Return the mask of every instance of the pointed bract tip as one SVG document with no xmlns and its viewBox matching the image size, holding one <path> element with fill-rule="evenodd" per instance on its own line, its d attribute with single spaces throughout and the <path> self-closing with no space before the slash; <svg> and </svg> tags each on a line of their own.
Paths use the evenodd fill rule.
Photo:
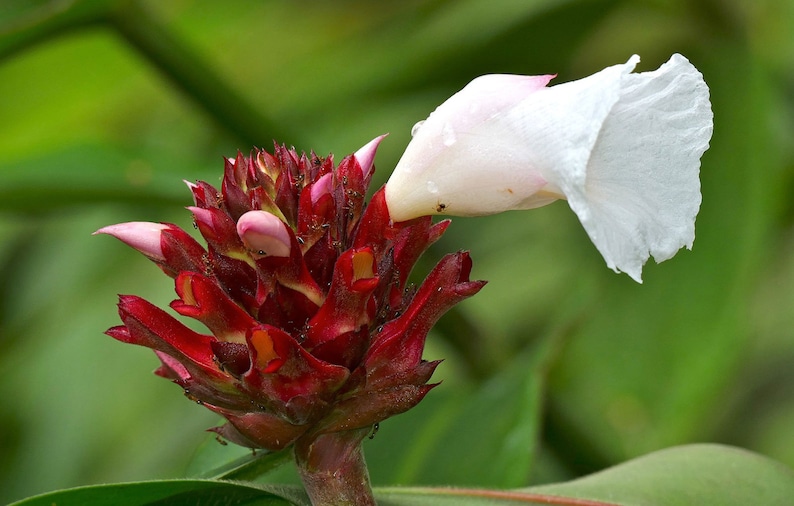
<svg viewBox="0 0 794 506">
<path fill-rule="evenodd" d="M 165 260 L 160 240 L 162 231 L 169 228 L 168 225 L 159 223 L 145 222 L 128 222 L 107 226 L 96 231 L 91 235 L 104 234 L 113 236 L 147 256 L 153 259 L 162 261 Z"/>
<path fill-rule="evenodd" d="M 213 226 L 212 213 L 210 210 L 203 208 L 195 206 L 186 206 L 186 209 L 192 212 L 196 221 L 204 224 L 208 226 Z"/>
<path fill-rule="evenodd" d="M 316 204 L 322 196 L 332 193 L 333 179 L 334 176 L 331 172 L 322 176 L 314 182 L 311 188 L 310 193 L 312 204 Z"/>
<path fill-rule="evenodd" d="M 371 173 L 374 163 L 376 152 L 380 143 L 389 134 L 384 134 L 375 138 L 355 152 L 353 156 L 358 162 L 362 169 L 362 172 L 365 177 Z"/>
</svg>

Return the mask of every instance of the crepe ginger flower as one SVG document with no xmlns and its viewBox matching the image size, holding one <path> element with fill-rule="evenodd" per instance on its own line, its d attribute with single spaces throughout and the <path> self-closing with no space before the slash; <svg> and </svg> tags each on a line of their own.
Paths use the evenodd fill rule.
<svg viewBox="0 0 794 506">
<path fill-rule="evenodd" d="M 471 262 L 467 252 L 446 255 L 417 289 L 406 280 L 421 253 L 442 235 L 449 222 L 432 223 L 430 216 L 396 223 L 389 216 L 382 188 L 365 207 L 364 197 L 373 173 L 373 160 L 381 136 L 335 166 L 332 157 L 305 156 L 278 145 L 272 154 L 262 150 L 227 160 L 220 191 L 206 182 L 188 183 L 195 203 L 189 208 L 206 247 L 176 225 L 135 222 L 108 226 L 97 231 L 117 238 L 140 251 L 174 279 L 177 298 L 171 304 L 172 311 L 203 323 L 207 332 L 194 331 L 163 310 L 135 295 L 121 295 L 118 309 L 123 324 L 106 331 L 116 340 L 152 348 L 162 363 L 155 373 L 181 386 L 186 396 L 226 418 L 227 424 L 214 429 L 224 439 L 249 447 L 276 451 L 293 446 L 297 466 L 314 504 L 374 504 L 360 443 L 380 421 L 413 407 L 436 385 L 427 383 L 439 362 L 421 359 L 427 332 L 447 309 L 479 291 L 485 282 L 469 280 Z"/>
<path fill-rule="evenodd" d="M 437 108 L 426 120 L 414 126 L 413 137 L 386 186 L 386 201 L 392 218 L 398 221 L 433 214 L 472 216 L 539 207 L 565 198 L 610 268 L 641 282 L 641 268 L 651 254 L 658 263 L 672 257 L 683 246 L 691 249 L 694 239 L 694 223 L 701 201 L 699 177 L 700 158 L 709 145 L 713 126 L 708 87 L 697 69 L 677 53 L 655 72 L 631 73 L 640 59 L 635 54 L 625 64 L 612 66 L 582 80 L 546 87 L 553 76 L 489 75 L 478 77 Z"/>
</svg>

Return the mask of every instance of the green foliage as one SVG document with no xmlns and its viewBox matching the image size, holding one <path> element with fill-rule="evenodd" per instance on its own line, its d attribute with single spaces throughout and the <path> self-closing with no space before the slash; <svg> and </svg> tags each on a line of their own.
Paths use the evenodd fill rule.
<svg viewBox="0 0 794 506">
<path fill-rule="evenodd" d="M 105 0 L 14 2 L 0 5 L 0 255 L 0 397 L 0 504 L 64 487 L 192 476 L 243 479 L 277 461 L 207 441 L 188 464 L 216 417 L 182 398 L 178 389 L 147 373 L 157 364 L 150 352 L 119 345 L 101 333 L 115 323 L 115 292 L 140 294 L 164 306 L 173 296 L 173 287 L 142 257 L 107 238 L 90 236 L 100 226 L 123 221 L 172 221 L 188 228 L 190 196 L 181 180 L 219 180 L 224 156 L 275 140 L 340 159 L 380 133 L 391 132 L 378 154 L 376 178 L 384 182 L 409 138 L 410 127 L 478 73 L 558 73 L 557 82 L 578 78 L 639 52 L 646 70 L 681 51 L 702 71 L 712 91 L 716 133 L 702 166 L 703 201 L 694 249 L 658 266 L 646 266 L 643 286 L 608 271 L 566 204 L 479 219 L 457 219 L 429 255 L 471 249 L 475 278 L 490 280 L 488 287 L 443 320 L 431 338 L 427 358 L 446 358 L 436 376 L 444 381 L 415 410 L 387 421 L 365 447 L 374 485 L 447 485 L 506 488 L 570 479 L 664 447 L 705 440 L 740 445 L 794 466 L 794 319 L 794 238 L 792 112 L 794 10 L 786 0 L 621 1 L 617 0 L 412 0 L 390 3 L 362 1 L 172 2 Z M 627 504 L 771 504 L 793 495 L 791 472 L 763 458 L 723 447 L 696 446 L 660 452 L 571 483 L 525 490 Z M 82 488 L 57 497 L 60 504 L 112 501 L 112 494 L 145 505 L 181 494 L 230 499 L 228 504 L 284 504 L 294 490 L 196 480 Z M 381 489 L 382 504 L 465 504 L 431 490 Z M 263 483 L 287 482 L 295 477 L 287 466 L 264 475 Z M 736 483 L 736 496 L 702 495 L 725 493 L 721 483 Z M 25 504 L 51 504 L 56 496 L 43 496 Z"/>
<path fill-rule="evenodd" d="M 735 448 L 701 444 L 666 449 L 632 460 L 598 473 L 567 483 L 536 487 L 528 490 L 538 493 L 593 499 L 623 505 L 649 505 L 686 506 L 696 504 L 712 504 L 724 506 L 755 504 L 772 505 L 783 505 L 789 502 L 794 492 L 794 472 L 789 468 L 767 458 Z"/>
<path fill-rule="evenodd" d="M 463 505 L 542 504 L 605 506 L 687 506 L 694 504 L 717 504 L 724 506 L 759 504 L 771 506 L 787 504 L 794 493 L 794 471 L 776 462 L 742 450 L 714 445 L 692 445 L 663 450 L 571 482 L 514 490 L 496 490 L 453 488 L 387 488 L 376 490 L 377 501 L 383 506 Z M 86 487 L 46 494 L 18 502 L 12 506 L 47 506 L 54 503 L 63 506 L 87 506 L 107 504 L 122 506 L 140 506 L 160 504 L 189 504 L 199 506 L 220 504 L 233 505 L 288 505 L 309 506 L 308 498 L 298 488 L 223 481 L 171 480 Z"/>
<path fill-rule="evenodd" d="M 15 504 L 19 506 L 29 506 L 58 504 L 64 506 L 98 506 L 112 504 L 122 506 L 140 506 L 162 504 L 187 504 L 199 506 L 211 506 L 221 504 L 233 506 L 253 505 L 262 506 L 287 506 L 295 503 L 276 493 L 271 493 L 252 486 L 227 482 L 191 480 L 166 480 L 87 487 L 52 493 L 28 499 Z M 279 490 L 286 496 L 301 496 L 300 492 L 293 490 Z M 298 504 L 309 504 L 305 497 Z"/>
</svg>

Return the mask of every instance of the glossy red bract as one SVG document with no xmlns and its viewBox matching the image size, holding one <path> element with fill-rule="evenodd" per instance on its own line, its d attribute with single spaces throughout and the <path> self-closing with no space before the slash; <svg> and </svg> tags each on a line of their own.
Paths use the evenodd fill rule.
<svg viewBox="0 0 794 506">
<path fill-rule="evenodd" d="M 374 147 L 360 159 L 351 154 L 335 167 L 332 157 L 307 155 L 276 145 L 272 154 L 262 149 L 227 160 L 220 190 L 205 182 L 189 183 L 195 205 L 189 208 L 206 247 L 175 225 L 125 227 L 125 223 L 101 230 L 137 247 L 174 280 L 178 299 L 171 303 L 172 311 L 204 323 L 207 333 L 193 331 L 165 311 L 136 296 L 120 296 L 119 311 L 123 324 L 106 332 L 117 340 L 153 348 L 163 364 L 155 373 L 176 382 L 191 399 L 224 416 L 229 423 L 214 430 L 224 438 L 249 447 L 279 450 L 302 438 L 312 439 L 324 434 L 367 427 L 413 407 L 436 385 L 428 383 L 438 363 L 421 359 L 427 333 L 440 316 L 453 305 L 479 291 L 485 282 L 469 280 L 471 262 L 466 252 L 445 256 L 418 289 L 407 285 L 408 276 L 416 260 L 444 231 L 449 222 L 432 223 L 428 216 L 401 223 L 392 223 L 380 188 L 367 205 L 365 197 L 371 178 Z M 280 256 L 249 250 L 236 224 L 249 211 L 265 211 L 272 229 L 272 214 L 285 223 L 289 243 L 280 228 Z M 138 234 L 159 234 L 159 248 L 147 237 L 134 237 Z M 269 244 L 260 234 L 254 243 Z"/>
</svg>

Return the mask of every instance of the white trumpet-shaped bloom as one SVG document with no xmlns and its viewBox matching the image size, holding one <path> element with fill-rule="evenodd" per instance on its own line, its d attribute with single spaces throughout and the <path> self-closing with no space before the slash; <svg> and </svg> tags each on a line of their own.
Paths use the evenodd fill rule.
<svg viewBox="0 0 794 506">
<path fill-rule="evenodd" d="M 683 56 L 676 54 L 655 72 L 631 73 L 640 59 L 635 55 L 624 64 L 609 67 L 587 78 L 546 88 L 553 76 L 485 75 L 474 80 L 414 127 L 413 137 L 386 186 L 386 201 L 393 220 L 400 221 L 431 214 L 473 216 L 541 206 L 565 198 L 610 268 L 641 282 L 641 267 L 651 255 L 658 262 L 671 258 L 683 245 L 691 249 L 694 239 L 694 223 L 701 201 L 699 175 L 700 159 L 711 139 L 713 121 L 708 88 L 698 70 Z"/>
</svg>

